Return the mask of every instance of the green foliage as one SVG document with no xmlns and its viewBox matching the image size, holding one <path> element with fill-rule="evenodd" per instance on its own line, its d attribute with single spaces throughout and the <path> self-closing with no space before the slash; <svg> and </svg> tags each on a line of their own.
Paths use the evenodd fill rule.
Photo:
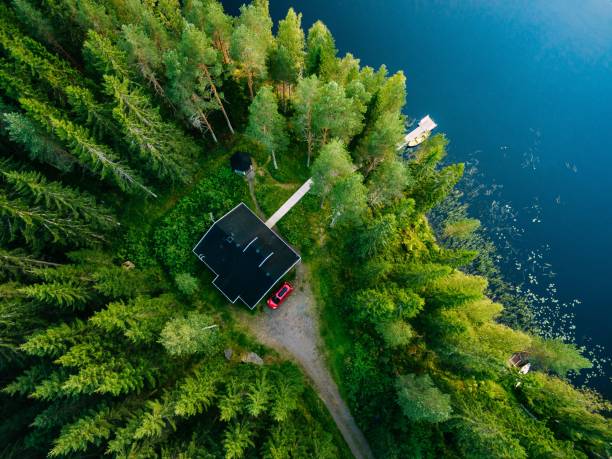
<svg viewBox="0 0 612 459">
<path fill-rule="evenodd" d="M 521 308 L 508 284 L 490 276 L 492 250 L 463 206 L 440 223 L 434 208 L 459 196 L 452 189 L 462 175 L 463 165 L 443 165 L 448 140 L 441 134 L 430 138 L 406 161 L 396 154 L 404 132 L 405 76 L 365 67 L 350 53 L 339 59 L 331 32 L 318 20 L 304 38 L 300 14 L 290 9 L 274 35 L 267 0 L 243 6 L 237 19 L 226 14 L 218 0 L 104 1 L 83 0 L 15 1 L 0 5 L 0 110 L 2 114 L 0 177 L 0 363 L 4 384 L 1 396 L 0 455 L 11 457 L 199 457 L 332 458 L 350 456 L 330 416 L 297 367 L 271 355 L 234 326 L 234 312 L 210 284 L 210 274 L 190 251 L 209 225 L 241 201 L 253 205 L 245 182 L 227 167 L 228 156 L 235 151 L 250 151 L 261 167 L 269 156 L 282 155 L 277 169 L 257 167 L 253 190 L 264 213 L 270 214 L 311 175 L 314 188 L 278 225 L 279 232 L 301 252 L 310 267 L 309 281 L 316 294 L 331 370 L 377 457 L 610 457 L 609 403 L 592 391 L 577 389 L 563 378 L 590 365 L 575 346 L 557 340 L 547 341 L 497 323 L 508 318 L 502 305 Z M 267 356 L 265 367 L 246 365 L 221 353 L 229 347 L 238 355 L 254 350 Z M 533 365 L 527 376 L 510 370 L 507 360 L 516 351 L 526 352 Z M 155 195 L 147 184 L 154 183 L 161 199 L 152 202 L 142 198 Z M 232 138 L 234 131 L 230 118 L 247 131 Z M 445 245 L 438 245 L 430 221 Z"/>
<path fill-rule="evenodd" d="M 316 21 L 308 31 L 307 42 L 306 47 L 307 51 L 305 63 L 305 70 L 307 75 L 318 74 L 322 80 L 327 81 L 331 79 L 336 71 L 336 57 L 337 51 L 335 47 L 335 42 L 330 32 L 324 24 L 320 21 Z"/>
<path fill-rule="evenodd" d="M 210 174 L 195 185 L 188 195 L 182 198 L 170 212 L 162 218 L 155 231 L 154 238 L 154 247 L 155 253 L 164 266 L 168 268 L 172 275 L 188 272 L 195 273 L 196 260 L 191 251 L 194 244 L 201 236 L 203 231 L 209 225 L 211 213 L 214 219 L 219 218 L 241 201 L 248 202 L 247 188 L 243 180 L 228 167 L 217 167 L 214 172 Z"/>
<path fill-rule="evenodd" d="M 391 320 L 393 321 L 383 322 L 378 325 L 377 329 L 380 333 L 386 345 L 391 348 L 395 348 L 408 345 L 414 336 L 414 332 L 411 326 L 402 320 Z"/>
<path fill-rule="evenodd" d="M 566 376 L 568 372 L 578 372 L 583 369 L 592 367 L 591 361 L 581 355 L 581 351 L 574 345 L 565 343 L 560 339 L 545 339 L 537 337 L 532 341 L 532 345 L 529 350 L 529 359 L 536 367 L 545 371 L 552 371 L 562 377 Z"/>
<path fill-rule="evenodd" d="M 312 190 L 313 194 L 326 198 L 338 183 L 352 174 L 354 167 L 344 145 L 340 141 L 334 140 L 324 147 L 313 165 L 312 172 L 313 185 Z"/>
<path fill-rule="evenodd" d="M 108 209 L 97 204 L 95 198 L 89 194 L 64 185 L 58 182 L 48 182 L 40 173 L 32 171 L 22 171 L 7 169 L 0 163 L 0 172 L 9 186 L 20 196 L 36 206 L 41 205 L 47 209 L 85 222 L 95 228 L 109 230 L 118 224 Z"/>
<path fill-rule="evenodd" d="M 605 456 L 610 454 L 610 441 L 612 437 L 612 432 L 609 419 L 605 418 L 600 412 L 610 411 L 610 404 L 602 399 L 599 395 L 588 390 L 577 390 L 568 383 L 558 379 L 536 372 L 531 372 L 523 381 L 519 390 L 531 412 L 564 438 L 573 442 L 585 452 L 592 452 Z"/>
<path fill-rule="evenodd" d="M 80 161 L 83 166 L 91 168 L 102 178 L 110 177 L 117 186 L 124 191 L 141 191 L 153 196 L 156 195 L 141 183 L 139 177 L 129 168 L 121 162 L 118 156 L 107 147 L 97 143 L 86 129 L 58 116 L 55 110 L 41 102 L 31 99 L 21 99 L 20 103 L 32 117 L 43 125 L 48 132 L 54 134 L 65 143 L 72 154 Z"/>
<path fill-rule="evenodd" d="M 4 113 L 4 121 L 11 140 L 24 146 L 31 159 L 50 164 L 60 170 L 65 172 L 70 170 L 76 161 L 76 158 L 71 155 L 59 142 L 54 136 L 44 131 L 42 127 L 24 115 L 19 113 Z"/>
<path fill-rule="evenodd" d="M 110 423 L 111 414 L 108 408 L 104 408 L 88 416 L 81 417 L 79 420 L 62 428 L 60 435 L 54 442 L 54 446 L 49 453 L 50 457 L 64 456 L 76 452 L 85 452 L 91 444 L 98 446 L 111 435 L 111 430 L 112 426 Z"/>
<path fill-rule="evenodd" d="M 218 349 L 220 337 L 218 328 L 219 326 L 213 322 L 212 318 L 203 314 L 195 312 L 191 312 L 185 317 L 177 317 L 168 322 L 161 331 L 160 341 L 166 350 L 170 355 L 179 357 L 191 355 L 197 353 L 202 353 L 209 354 Z"/>
<path fill-rule="evenodd" d="M 272 20 L 270 19 L 267 2 L 258 2 L 248 5 L 243 5 L 240 9 L 240 14 L 231 37 L 231 55 L 239 64 L 240 75 L 246 77 L 249 93 L 252 100 L 256 91 L 255 84 L 267 76 L 267 69 L 266 62 L 269 50 L 273 43 L 272 28 Z"/>
<path fill-rule="evenodd" d="M 288 146 L 289 140 L 286 130 L 286 121 L 278 112 L 276 97 L 268 87 L 264 86 L 258 91 L 256 96 L 249 108 L 249 121 L 245 134 L 255 142 L 260 143 L 266 151 L 270 153 L 275 168 L 278 169 L 276 154 L 284 152 Z"/>
<path fill-rule="evenodd" d="M 464 219 L 453 222 L 448 222 L 445 226 L 443 231 L 443 235 L 448 238 L 466 239 L 468 237 L 475 231 L 480 227 L 480 221 L 476 219 Z"/>
<path fill-rule="evenodd" d="M 225 434 L 225 438 L 223 442 L 225 450 L 225 455 L 226 459 L 236 459 L 244 457 L 246 451 L 249 447 L 253 447 L 254 443 L 251 438 L 251 428 L 249 424 L 245 423 L 235 423 L 226 429 Z"/>
<path fill-rule="evenodd" d="M 121 81 L 113 76 L 105 76 L 105 83 L 106 91 L 114 97 L 116 105 L 113 111 L 113 116 L 122 129 L 128 144 L 132 146 L 155 173 L 162 178 L 167 178 L 178 181 L 185 181 L 190 164 L 190 157 L 194 155 L 197 148 L 193 143 L 181 137 L 179 130 L 173 125 L 162 120 L 158 109 L 150 105 L 149 98 L 137 89 L 131 88 L 128 80 Z"/>
<path fill-rule="evenodd" d="M 53 357 L 58 357 L 66 352 L 72 344 L 76 344 L 79 340 L 80 335 L 84 332 L 85 327 L 83 322 L 78 320 L 71 324 L 63 323 L 54 327 L 50 327 L 43 331 L 30 336 L 25 343 L 21 345 L 21 349 L 28 354 L 40 357 L 46 356 Z"/>
<path fill-rule="evenodd" d="M 188 273 L 180 273 L 175 276 L 175 283 L 179 291 L 187 295 L 192 295 L 199 290 L 199 283 L 197 279 Z"/>
<path fill-rule="evenodd" d="M 176 305 L 174 298 L 168 294 L 157 298 L 138 297 L 126 304 L 121 301 L 111 303 L 104 309 L 96 313 L 89 319 L 92 324 L 106 332 L 119 331 L 123 333 L 127 339 L 136 344 L 155 342 L 167 321 L 171 316 Z"/>
<path fill-rule="evenodd" d="M 397 392 L 398 402 L 404 415 L 416 422 L 425 422 L 436 423 L 445 421 L 449 418 L 452 411 L 449 396 L 441 392 L 434 384 L 429 375 L 419 375 L 409 374 L 398 377 L 395 385 Z"/>
<path fill-rule="evenodd" d="M 276 39 L 276 48 L 271 56 L 271 66 L 274 70 L 273 75 L 276 75 L 276 80 L 295 84 L 303 71 L 305 54 L 304 50 L 305 44 L 304 33 L 301 27 L 301 21 L 302 15 L 289 8 L 285 19 L 279 21 Z"/>
<path fill-rule="evenodd" d="M 368 201 L 371 206 L 383 206 L 392 204 L 402 198 L 404 190 L 408 187 L 411 179 L 408 174 L 408 171 L 404 164 L 398 160 L 394 159 L 385 161 L 378 167 L 375 170 L 368 180 Z"/>
<path fill-rule="evenodd" d="M 31 284 L 20 289 L 20 293 L 27 297 L 48 305 L 56 305 L 62 307 L 78 308 L 83 306 L 89 296 L 87 291 L 80 286 L 73 285 L 68 283 L 53 282 L 42 284 Z"/>
</svg>

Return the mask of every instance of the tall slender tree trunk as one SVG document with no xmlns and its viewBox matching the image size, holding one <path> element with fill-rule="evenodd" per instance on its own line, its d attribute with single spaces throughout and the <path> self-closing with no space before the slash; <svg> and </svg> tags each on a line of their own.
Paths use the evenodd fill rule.
<svg viewBox="0 0 612 459">
<path fill-rule="evenodd" d="M 272 150 L 271 153 L 273 161 L 274 168 L 277 169 L 278 169 L 278 167 L 275 154 L 274 150 Z"/>
<path fill-rule="evenodd" d="M 214 95 L 224 116 L 228 126 L 232 134 L 235 133 L 232 126 L 223 104 L 220 98 L 216 87 L 213 81 L 211 76 L 207 65 L 203 64 L 201 67 L 203 70 L 211 86 Z"/>
<path fill-rule="evenodd" d="M 370 174 L 382 161 L 382 159 L 376 159 L 376 158 L 370 162 L 365 169 L 365 174 L 363 175 L 367 178 Z"/>
<path fill-rule="evenodd" d="M 308 129 L 306 138 L 307 140 L 307 168 L 308 166 L 309 168 L 311 159 L 313 143 L 313 138 L 311 126 L 311 122 L 312 114 L 310 110 L 308 113 Z"/>
<path fill-rule="evenodd" d="M 253 76 L 251 71 L 247 71 L 247 81 L 250 97 L 252 101 L 254 99 L 253 84 Z"/>
<path fill-rule="evenodd" d="M 200 110 L 198 114 L 198 116 L 202 122 L 204 122 L 205 125 L 210 132 L 213 139 L 215 143 L 218 143 L 218 141 L 215 134 L 213 129 L 205 114 Z"/>
<path fill-rule="evenodd" d="M 228 48 L 226 44 L 221 38 L 219 33 L 218 32 L 214 32 L 214 39 L 215 47 L 221 52 L 224 64 L 227 65 L 231 63 L 231 59 L 229 55 Z"/>
</svg>

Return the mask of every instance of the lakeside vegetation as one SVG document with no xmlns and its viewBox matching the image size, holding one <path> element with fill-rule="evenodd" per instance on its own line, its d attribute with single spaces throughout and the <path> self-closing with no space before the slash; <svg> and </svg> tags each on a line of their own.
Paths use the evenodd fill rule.
<svg viewBox="0 0 612 459">
<path fill-rule="evenodd" d="M 465 270 L 483 257 L 477 244 L 465 243 L 479 224 L 463 214 L 444 221 L 442 245 L 436 238 L 426 215 L 445 199 L 462 176 L 462 164 L 441 167 L 447 142 L 443 135 L 433 136 L 406 162 L 395 151 L 404 131 L 405 76 L 361 65 L 353 55 L 338 57 L 332 33 L 319 21 L 303 32 L 300 15 L 291 9 L 275 30 L 265 0 L 241 7 L 239 17 L 229 17 L 216 0 L 15 0 L 0 7 L 0 357 L 1 457 L 202 457 L 331 458 L 351 456 L 332 420 L 299 368 L 245 335 L 233 319 L 233 310 L 210 284 L 211 276 L 190 251 L 210 222 L 241 201 L 255 207 L 245 181 L 230 170 L 228 159 L 236 151 L 250 152 L 257 164 L 255 197 L 268 216 L 309 176 L 315 181 L 312 191 L 277 226 L 284 237 L 299 250 L 311 270 L 331 372 L 377 457 L 610 457 L 610 404 L 593 391 L 573 387 L 566 376 L 590 365 L 575 346 L 533 335 L 528 313 L 504 314 L 503 304 L 487 299 L 488 281 Z M 507 364 L 514 352 L 528 352 L 533 371 L 523 375 Z M 253 351 L 266 358 L 263 366 L 244 364 L 240 356 Z"/>
</svg>

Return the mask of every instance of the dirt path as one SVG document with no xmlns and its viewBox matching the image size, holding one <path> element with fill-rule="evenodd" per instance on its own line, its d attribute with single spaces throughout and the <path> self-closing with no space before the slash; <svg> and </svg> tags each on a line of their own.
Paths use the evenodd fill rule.
<svg viewBox="0 0 612 459">
<path fill-rule="evenodd" d="M 261 208 L 260 207 L 255 194 L 255 176 L 253 173 L 249 173 L 246 178 L 248 185 L 249 192 L 252 200 L 255 205 L 257 214 L 264 222 L 266 218 Z"/>
<path fill-rule="evenodd" d="M 278 309 L 273 311 L 266 307 L 264 312 L 254 317 L 246 313 L 239 315 L 240 320 L 260 341 L 284 354 L 288 354 L 299 363 L 313 383 L 316 390 L 330 412 L 344 438 L 356 459 L 372 459 L 373 455 L 363 434 L 357 426 L 326 365 L 324 356 L 320 350 L 321 343 L 317 313 L 313 295 L 307 280 L 308 274 L 307 267 L 301 262 L 297 268 L 296 289 L 283 305 Z"/>
</svg>

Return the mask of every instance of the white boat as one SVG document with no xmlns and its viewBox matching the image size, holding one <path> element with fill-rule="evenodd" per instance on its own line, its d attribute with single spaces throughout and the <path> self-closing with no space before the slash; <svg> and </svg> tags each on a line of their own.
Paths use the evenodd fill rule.
<svg viewBox="0 0 612 459">
<path fill-rule="evenodd" d="M 430 135 L 432 130 L 436 128 L 437 124 L 433 121 L 429 115 L 427 115 L 419 121 L 417 128 L 416 128 L 410 132 L 405 136 L 404 141 L 400 148 L 402 148 L 406 146 L 410 147 L 414 147 L 420 144 L 427 139 Z"/>
</svg>

